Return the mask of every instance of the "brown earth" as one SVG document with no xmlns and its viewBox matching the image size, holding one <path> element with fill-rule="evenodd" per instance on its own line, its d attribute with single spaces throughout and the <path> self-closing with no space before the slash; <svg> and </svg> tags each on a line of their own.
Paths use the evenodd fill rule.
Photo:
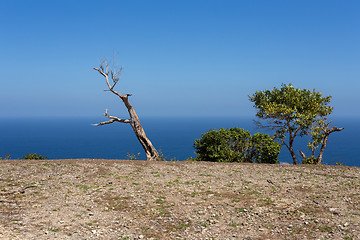
<svg viewBox="0 0 360 240">
<path fill-rule="evenodd" d="M 348 239 L 360 239 L 360 169 L 355 167 L 337 166 L 320 166 L 212 163 L 206 162 L 158 162 L 84 159 L 85 160 L 0 160 L 0 239 Z"/>
</svg>

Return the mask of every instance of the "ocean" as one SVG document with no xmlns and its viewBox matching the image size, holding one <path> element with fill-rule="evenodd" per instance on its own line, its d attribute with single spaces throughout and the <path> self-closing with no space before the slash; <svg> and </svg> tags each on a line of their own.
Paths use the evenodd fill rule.
<svg viewBox="0 0 360 240">
<path fill-rule="evenodd" d="M 85 158 L 127 159 L 128 154 L 133 155 L 140 153 L 140 159 L 146 159 L 145 154 L 129 124 L 117 123 L 101 126 L 92 126 L 91 124 L 106 120 L 105 118 L 20 118 L 8 119 L 0 119 L 0 157 L 11 156 L 11 159 L 18 159 L 29 153 L 36 153 L 48 157 L 48 159 Z M 211 129 L 237 127 L 249 130 L 252 134 L 256 132 L 267 132 L 263 129 L 257 129 L 253 122 L 253 118 L 248 117 L 216 118 L 194 118 L 190 117 L 176 118 L 157 118 L 143 117 L 141 121 L 147 135 L 155 147 L 163 153 L 168 159 L 185 160 L 196 155 L 193 148 L 194 140 L 201 138 L 201 134 Z M 338 118 L 333 120 L 334 126 L 346 128 L 342 131 L 331 134 L 324 155 L 324 163 L 331 165 L 338 163 L 349 166 L 360 166 L 360 155 L 359 140 L 360 131 L 358 125 L 360 119 L 352 118 Z M 283 145 L 279 158 L 281 163 L 292 163 L 291 157 L 286 147 Z M 307 139 L 298 137 L 296 140 L 295 149 L 306 150 Z M 300 157 L 296 150 L 300 162 Z"/>
</svg>

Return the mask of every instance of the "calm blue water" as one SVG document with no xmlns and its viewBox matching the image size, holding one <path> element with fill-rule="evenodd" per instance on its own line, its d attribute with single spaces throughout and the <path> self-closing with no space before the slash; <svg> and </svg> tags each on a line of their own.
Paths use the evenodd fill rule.
<svg viewBox="0 0 360 240">
<path fill-rule="evenodd" d="M 136 154 L 140 152 L 140 159 L 146 159 L 142 149 L 129 124 L 116 123 L 97 127 L 90 125 L 106 119 L 99 119 L 79 118 L 75 119 L 63 118 L 36 118 L 32 119 L 0 119 L 0 158 L 10 153 L 12 159 L 22 158 L 26 153 L 37 153 L 41 155 L 47 155 L 49 159 L 84 158 L 126 159 L 128 153 Z M 179 160 L 184 160 L 190 157 L 195 157 L 193 145 L 196 138 L 201 138 L 201 134 L 211 129 L 237 127 L 246 129 L 253 133 L 264 130 L 256 129 L 251 118 L 142 118 L 142 124 L 148 136 L 156 148 L 161 150 L 165 156 Z M 360 166 L 360 151 L 358 138 L 360 131 L 357 126 L 360 119 L 335 119 L 334 124 L 338 127 L 345 127 L 344 131 L 331 134 L 324 156 L 324 163 L 333 165 L 337 162 L 350 166 Z M 292 162 L 291 157 L 287 149 L 283 147 L 279 157 L 281 162 Z M 305 149 L 307 139 L 299 139 L 295 149 Z"/>
</svg>

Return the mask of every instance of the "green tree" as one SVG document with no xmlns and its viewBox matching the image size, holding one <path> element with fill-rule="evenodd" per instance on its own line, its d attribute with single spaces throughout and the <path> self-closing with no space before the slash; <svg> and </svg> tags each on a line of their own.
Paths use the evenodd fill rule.
<svg viewBox="0 0 360 240">
<path fill-rule="evenodd" d="M 262 127 L 267 127 L 276 131 L 275 136 L 281 139 L 282 144 L 286 146 L 290 153 L 294 164 L 297 164 L 297 159 L 294 150 L 294 141 L 297 136 L 311 135 L 312 139 L 309 143 L 309 147 L 313 152 L 320 145 L 325 148 L 328 135 L 332 132 L 326 117 L 332 113 L 333 107 L 329 106 L 331 100 L 331 96 L 323 97 L 321 92 L 307 90 L 307 89 L 294 88 L 291 84 L 282 84 L 281 89 L 275 88 L 272 90 L 258 91 L 254 94 L 249 96 L 250 101 L 254 103 L 254 106 L 257 111 L 256 116 L 260 119 L 267 120 L 267 124 L 263 125 L 260 121 L 256 122 Z M 322 157 L 323 149 L 320 157 Z"/>
<path fill-rule="evenodd" d="M 250 132 L 243 129 L 236 128 L 224 129 L 222 128 L 217 131 L 215 130 L 211 130 L 202 135 L 201 139 L 196 139 L 194 145 L 195 151 L 197 154 L 196 160 L 201 161 L 224 162 L 242 162 L 265 163 L 277 163 L 278 159 L 277 157 L 280 152 L 281 146 L 279 143 L 274 141 L 274 138 L 266 134 L 257 133 L 253 136 L 251 136 Z"/>
</svg>

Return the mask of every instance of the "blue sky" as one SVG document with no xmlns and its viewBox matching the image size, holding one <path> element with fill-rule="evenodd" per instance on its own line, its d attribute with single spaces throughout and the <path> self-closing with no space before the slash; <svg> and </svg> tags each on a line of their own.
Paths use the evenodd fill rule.
<svg viewBox="0 0 360 240">
<path fill-rule="evenodd" d="M 184 116 L 188 117 L 207 116 L 254 116 L 255 112 L 247 96 L 258 90 L 270 89 L 290 82 L 296 87 L 319 90 L 325 95 L 333 95 L 334 116 L 360 116 L 358 108 L 360 101 L 360 1 L 303 0 L 299 1 L 272 1 L 268 0 L 240 1 L 181 0 L 153 1 L 29 1 L 0 1 L 0 24 L 1 28 L 0 47 L 0 117 L 34 117 L 101 116 L 106 108 L 119 117 L 126 116 L 126 110 L 116 98 L 105 90 L 105 81 L 92 68 L 97 67 L 103 58 L 110 59 L 116 54 L 118 66 L 124 67 L 117 90 L 122 93 L 133 93 L 131 101 L 140 116 Z"/>
</svg>

